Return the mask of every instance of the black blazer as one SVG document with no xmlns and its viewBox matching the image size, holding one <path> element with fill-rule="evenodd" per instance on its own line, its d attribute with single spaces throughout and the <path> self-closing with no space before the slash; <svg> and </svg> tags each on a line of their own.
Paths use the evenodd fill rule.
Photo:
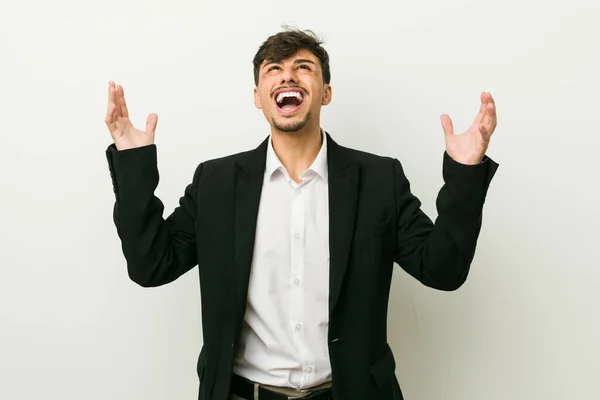
<svg viewBox="0 0 600 400">
<path fill-rule="evenodd" d="M 338 400 L 400 400 L 402 396 L 395 374 L 395 361 L 387 341 L 386 323 L 390 286 L 394 261 L 425 285 L 441 290 L 455 290 L 465 282 L 474 254 L 482 220 L 482 210 L 488 187 L 498 165 L 486 157 L 481 165 L 469 166 L 456 163 L 445 152 L 443 163 L 444 184 L 437 198 L 438 217 L 435 224 L 420 210 L 421 202 L 411 193 L 409 183 L 398 160 L 349 149 L 339 145 L 327 134 L 328 145 L 330 244 L 329 332 L 328 339 L 334 398 Z M 107 152 L 115 196 L 114 218 L 131 279 L 144 287 L 159 286 L 173 281 L 195 266 L 199 266 L 204 344 L 198 360 L 197 370 L 200 382 L 199 400 L 229 400 L 233 360 L 245 311 L 257 216 L 266 161 L 267 139 L 258 148 L 223 158 L 207 161 L 199 165 L 178 206 L 168 218 L 163 219 L 163 203 L 153 195 L 159 181 L 155 145 L 120 151 L 111 144 Z"/>
</svg>

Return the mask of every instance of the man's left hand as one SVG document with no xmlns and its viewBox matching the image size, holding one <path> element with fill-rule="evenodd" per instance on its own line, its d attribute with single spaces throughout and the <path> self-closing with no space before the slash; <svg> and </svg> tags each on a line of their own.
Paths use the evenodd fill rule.
<svg viewBox="0 0 600 400">
<path fill-rule="evenodd" d="M 497 125 L 496 106 L 490 93 L 484 92 L 481 95 L 481 104 L 480 109 L 472 125 L 463 134 L 454 134 L 453 129 L 453 124 L 451 118 L 445 114 L 441 116 L 441 122 L 445 134 L 446 150 L 449 156 L 455 161 L 462 164 L 471 165 L 479 164 L 483 159 L 487 150 L 491 137 Z"/>
</svg>

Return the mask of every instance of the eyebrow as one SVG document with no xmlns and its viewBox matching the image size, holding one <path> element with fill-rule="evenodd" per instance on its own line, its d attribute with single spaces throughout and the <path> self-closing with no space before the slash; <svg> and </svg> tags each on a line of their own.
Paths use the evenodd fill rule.
<svg viewBox="0 0 600 400">
<path fill-rule="evenodd" d="M 315 65 L 315 64 L 312 60 L 306 59 L 297 59 L 292 63 L 296 64 L 305 63 L 309 63 Z M 268 62 L 262 67 L 264 68 L 272 64 L 279 64 L 283 61 L 279 60 L 272 60 Z"/>
</svg>

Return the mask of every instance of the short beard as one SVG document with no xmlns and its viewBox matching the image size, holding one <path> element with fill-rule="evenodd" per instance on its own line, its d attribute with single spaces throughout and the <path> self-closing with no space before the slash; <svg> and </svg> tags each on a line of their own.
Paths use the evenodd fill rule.
<svg viewBox="0 0 600 400">
<path fill-rule="evenodd" d="M 272 117 L 272 123 L 273 127 L 282 132 L 297 132 L 301 130 L 310 122 L 311 118 L 311 114 L 307 113 L 303 119 L 297 122 L 292 122 L 288 124 L 280 124 Z"/>
</svg>

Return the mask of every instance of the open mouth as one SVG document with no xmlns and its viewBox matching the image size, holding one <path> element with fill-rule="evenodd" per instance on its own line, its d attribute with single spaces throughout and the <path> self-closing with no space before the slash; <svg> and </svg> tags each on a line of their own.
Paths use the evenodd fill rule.
<svg viewBox="0 0 600 400">
<path fill-rule="evenodd" d="M 275 97 L 276 105 L 278 109 L 281 113 L 290 114 L 296 112 L 301 106 L 304 100 L 304 95 L 302 91 L 298 89 L 292 89 L 278 92 Z"/>
</svg>

